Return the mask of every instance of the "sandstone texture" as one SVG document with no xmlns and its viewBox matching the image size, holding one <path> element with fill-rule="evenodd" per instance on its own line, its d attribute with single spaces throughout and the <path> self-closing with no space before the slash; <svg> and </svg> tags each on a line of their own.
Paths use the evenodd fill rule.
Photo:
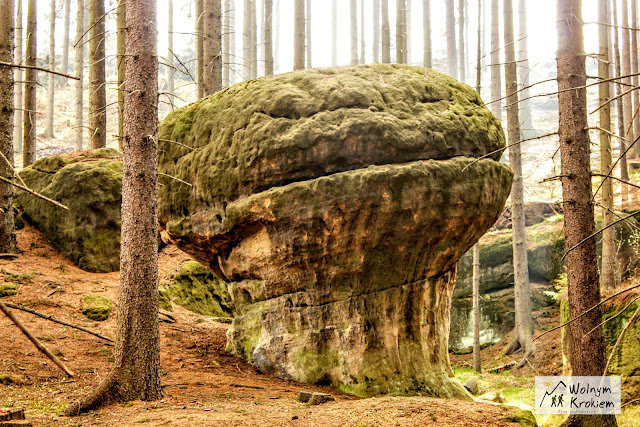
<svg viewBox="0 0 640 427">
<path fill-rule="evenodd" d="M 469 398 L 467 391 L 452 378 L 448 357 L 449 313 L 458 260 L 499 217 L 510 189 L 512 172 L 498 161 L 500 152 L 476 159 L 504 147 L 503 129 L 471 88 L 435 71 L 410 66 L 379 65 L 309 70 L 244 82 L 170 114 L 160 125 L 160 172 L 179 179 L 164 178 L 160 188 L 159 221 L 164 239 L 172 242 L 227 281 L 237 314 L 228 332 L 228 350 L 250 360 L 263 371 L 304 382 L 330 385 L 363 396 L 383 394 L 417 394 Z"/>
</svg>

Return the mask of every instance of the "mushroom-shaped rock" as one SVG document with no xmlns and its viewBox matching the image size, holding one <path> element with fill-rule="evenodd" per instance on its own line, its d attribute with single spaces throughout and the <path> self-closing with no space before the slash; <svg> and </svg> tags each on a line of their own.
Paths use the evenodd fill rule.
<svg viewBox="0 0 640 427">
<path fill-rule="evenodd" d="M 449 313 L 458 260 L 497 219 L 509 194 L 512 171 L 497 161 L 505 140 L 501 126 L 471 88 L 435 71 L 416 67 L 380 64 L 368 66 L 308 70 L 244 82 L 170 114 L 160 125 L 160 167 L 161 177 L 159 219 L 163 236 L 228 280 L 238 313 L 228 332 L 228 350 L 254 362 L 263 371 L 304 382 L 329 384 L 360 395 L 405 394 L 469 397 L 463 387 L 453 379 L 448 357 Z"/>
</svg>

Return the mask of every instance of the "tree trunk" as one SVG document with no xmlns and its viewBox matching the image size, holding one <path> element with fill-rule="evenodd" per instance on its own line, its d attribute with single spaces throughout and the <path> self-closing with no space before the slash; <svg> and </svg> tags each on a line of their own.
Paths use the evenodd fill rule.
<svg viewBox="0 0 640 427">
<path fill-rule="evenodd" d="M 13 137 L 14 153 L 22 154 L 23 124 L 23 89 L 24 71 L 20 68 L 15 68 L 15 75 L 14 87 L 15 95 L 14 126 L 14 139 Z M 15 57 L 14 61 L 18 64 L 23 64 L 23 35 L 24 31 L 22 21 L 23 21 L 22 0 L 16 0 L 15 4 L 16 6 L 15 43 Z"/>
<path fill-rule="evenodd" d="M 519 15 L 518 58 L 518 74 L 521 93 L 520 91 L 522 101 L 519 105 L 520 109 L 522 124 L 522 132 L 524 139 L 529 138 L 534 136 L 535 130 L 532 123 L 531 108 L 531 104 L 529 99 L 530 93 L 528 86 L 530 85 L 529 77 L 530 73 L 528 57 L 528 40 L 526 0 L 519 0 L 519 5 L 518 9 Z"/>
<path fill-rule="evenodd" d="M 221 32 L 221 0 L 204 0 L 203 17 L 204 43 L 203 41 L 204 59 L 204 67 L 203 74 L 204 91 L 203 95 L 206 96 L 216 93 L 222 89 L 222 79 Z"/>
<path fill-rule="evenodd" d="M 253 79 L 257 78 L 258 74 L 257 47 L 258 49 L 257 34 L 256 6 L 257 0 L 253 0 L 250 2 L 251 8 L 251 78 Z"/>
<path fill-rule="evenodd" d="M 337 5 L 336 0 L 332 0 L 332 20 L 331 25 L 332 31 L 332 45 L 331 49 L 332 49 L 331 53 L 332 57 L 332 65 L 333 67 L 337 66 Z"/>
<path fill-rule="evenodd" d="M 458 42 L 459 46 L 458 53 L 459 77 L 459 81 L 466 82 L 466 61 L 465 38 L 465 13 L 464 13 L 466 0 L 459 0 L 458 5 Z"/>
<path fill-rule="evenodd" d="M 580 242 L 583 243 L 566 255 L 568 286 L 569 315 L 572 319 L 600 302 L 597 265 L 596 243 L 594 238 L 583 240 L 592 234 L 595 228 L 591 185 L 590 150 L 586 106 L 586 75 L 582 20 L 582 5 L 580 0 L 558 0 L 558 39 L 557 64 L 559 111 L 559 132 L 564 215 L 565 245 L 570 249 Z M 602 321 L 601 311 L 599 306 L 570 324 L 571 337 L 583 337 L 571 340 L 570 360 L 574 376 L 602 376 L 605 364 L 605 350 L 602 326 L 596 326 Z M 616 426 L 615 415 L 590 415 L 586 416 L 570 415 L 563 425 L 576 426 Z"/>
<path fill-rule="evenodd" d="M 631 33 L 631 74 L 638 74 L 638 37 L 637 30 L 633 30 Z M 640 95 L 637 90 L 632 91 L 633 99 L 633 110 L 636 117 L 633 121 L 634 136 L 637 138 L 640 134 L 640 118 L 636 112 L 640 101 Z M 631 9 L 632 13 L 631 24 L 631 28 L 638 28 L 637 4 L 637 0 L 631 0 Z M 636 143 L 633 150 L 634 156 L 636 158 L 640 157 L 640 144 Z M 638 75 L 633 75 L 632 80 L 632 84 L 634 87 L 638 87 Z"/>
<path fill-rule="evenodd" d="M 64 0 L 64 15 L 63 38 L 63 51 L 61 69 L 62 74 L 68 74 L 69 66 L 69 48 L 70 44 L 69 40 L 70 24 L 70 0 Z M 61 87 L 66 87 L 68 84 L 68 80 L 64 77 L 60 79 Z"/>
<path fill-rule="evenodd" d="M 432 53 L 431 30 L 431 11 L 430 0 L 423 0 L 423 66 L 427 68 L 432 68 Z"/>
<path fill-rule="evenodd" d="M 612 2 L 613 8 L 612 13 L 613 19 L 614 41 L 615 67 L 615 74 L 618 79 L 616 84 L 617 110 L 617 119 L 619 140 L 619 153 L 621 158 L 620 165 L 620 171 L 621 179 L 625 181 L 629 181 L 628 168 L 625 151 L 627 146 L 624 138 L 626 131 L 625 124 L 627 120 L 623 101 L 621 95 L 624 91 L 623 86 L 624 79 L 619 79 L 622 75 L 621 68 L 621 63 L 619 43 L 619 38 L 617 14 L 617 1 Z M 629 190 L 627 185 L 621 184 L 621 207 L 626 208 Z"/>
<path fill-rule="evenodd" d="M 479 243 L 476 243 L 473 247 L 473 275 L 472 279 L 473 289 L 473 330 L 474 328 L 473 337 L 473 360 L 474 370 L 479 373 L 481 372 L 481 366 L 480 343 L 479 337 L 480 333 L 480 318 L 479 295 L 479 286 L 480 282 L 479 275 Z"/>
<path fill-rule="evenodd" d="M 117 80 L 118 114 L 118 144 L 120 149 L 122 149 L 122 137 L 124 134 L 123 125 L 124 127 L 124 96 L 125 74 L 125 48 L 126 26 L 126 17 L 125 2 L 121 0 L 118 4 L 116 12 L 117 18 L 117 55 L 116 59 L 117 73 Z"/>
<path fill-rule="evenodd" d="M 204 0 L 195 0 L 196 18 L 196 50 L 197 74 L 198 100 L 204 96 L 204 52 L 203 48 L 204 44 L 203 35 L 204 31 L 203 22 L 203 16 Z"/>
<path fill-rule="evenodd" d="M 24 99 L 24 106 L 23 125 L 24 129 L 23 140 L 23 167 L 28 166 L 35 162 L 36 158 L 36 96 L 37 78 L 35 69 L 25 69 Z M 26 65 L 34 68 L 36 64 L 37 48 L 36 39 L 37 29 L 37 0 L 28 0 L 25 64 Z"/>
<path fill-rule="evenodd" d="M 509 163 L 514 173 L 511 196 L 512 214 L 514 279 L 515 303 L 515 324 L 513 340 L 504 352 L 508 355 L 523 348 L 524 358 L 530 357 L 534 350 L 532 339 L 533 329 L 527 253 L 527 240 L 524 211 L 524 199 L 521 152 L 521 147 L 518 143 L 521 139 L 520 124 L 518 106 L 518 93 L 513 24 L 513 11 L 512 0 L 504 0 L 504 35 L 505 57 L 505 86 L 507 97 L 507 119 L 509 151 Z"/>
<path fill-rule="evenodd" d="M 12 178 L 14 174 L 12 166 L 14 157 L 13 142 L 14 118 L 13 68 L 5 66 L 0 68 L 0 112 L 0 152 L 12 165 L 7 164 L 4 160 L 0 160 L 0 176 L 7 178 Z M 14 253 L 16 249 L 16 243 L 14 229 L 13 200 L 13 187 L 7 183 L 0 182 L 0 253 Z M 14 0 L 0 0 L 0 23 L 0 61 L 13 64 L 14 24 Z"/>
<path fill-rule="evenodd" d="M 68 409 L 66 414 L 76 414 L 118 401 L 139 400 L 151 401 L 162 397 L 159 374 L 158 281 L 157 258 L 157 106 L 158 63 L 156 53 L 156 9 L 154 0 L 140 0 L 126 3 L 127 46 L 125 63 L 127 75 L 125 105 L 125 121 L 123 150 L 122 230 L 120 284 L 114 364 L 112 370 L 95 391 Z"/>
<path fill-rule="evenodd" d="M 224 0 L 224 8 L 223 15 L 224 17 L 222 33 L 222 53 L 223 57 L 222 72 L 222 87 L 229 87 L 229 79 L 231 67 L 230 60 L 230 47 L 229 45 L 230 41 L 231 27 L 230 14 L 231 4 L 230 0 Z"/>
<path fill-rule="evenodd" d="M 293 70 L 300 70 L 304 69 L 305 63 L 304 52 L 305 54 L 305 25 L 304 0 L 294 0 L 294 59 Z"/>
<path fill-rule="evenodd" d="M 364 0 L 361 0 L 360 3 L 360 53 L 359 64 L 366 64 L 365 57 L 365 33 L 364 28 L 365 24 L 364 13 Z"/>
<path fill-rule="evenodd" d="M 372 45 L 373 63 L 378 63 L 380 60 L 380 0 L 373 0 L 373 40 Z"/>
<path fill-rule="evenodd" d="M 83 131 L 84 127 L 83 116 L 83 109 L 84 105 L 83 98 L 84 89 L 83 85 L 84 73 L 84 37 L 85 29 L 84 25 L 85 7 L 84 0 L 77 0 L 76 34 L 75 61 L 75 73 L 78 79 L 75 83 L 75 147 L 77 151 L 82 150 L 83 146 Z"/>
<path fill-rule="evenodd" d="M 174 47 L 173 43 L 174 39 L 173 34 L 174 30 L 173 21 L 174 17 L 173 8 L 173 0 L 167 0 L 167 19 L 168 23 L 167 36 L 167 65 L 165 66 L 167 87 L 167 96 L 172 111 L 175 107 L 175 84 L 174 77 L 175 79 L 174 51 Z"/>
<path fill-rule="evenodd" d="M 350 65 L 357 65 L 359 61 L 358 54 L 358 36 L 357 13 L 357 5 L 356 0 L 350 0 L 350 32 L 351 54 L 351 58 Z"/>
<path fill-rule="evenodd" d="M 491 58 L 490 62 L 491 76 L 491 110 L 495 116 L 500 121 L 502 121 L 502 110 L 501 89 L 502 83 L 500 61 L 500 33 L 499 10 L 499 0 L 491 0 Z"/>
<path fill-rule="evenodd" d="M 275 0 L 275 28 L 274 49 L 273 47 L 274 55 L 274 73 L 279 72 L 280 44 L 280 0 Z"/>
<path fill-rule="evenodd" d="M 412 0 L 405 0 L 405 10 L 403 14 L 403 19 L 405 32 L 404 51 L 404 61 L 406 64 L 410 64 L 410 57 L 412 37 L 411 32 L 412 3 Z"/>
<path fill-rule="evenodd" d="M 305 24 L 306 54 L 305 52 L 306 60 L 306 69 L 312 69 L 311 44 L 312 40 L 311 39 L 311 0 L 306 0 L 305 10 L 306 12 L 306 20 Z"/>
<path fill-rule="evenodd" d="M 611 289 L 615 287 L 615 227 L 608 227 L 613 221 L 613 188 L 611 179 L 607 179 L 602 185 L 603 224 L 602 264 L 600 282 L 602 288 Z M 610 83 L 599 84 L 599 102 L 602 107 L 599 112 L 600 132 L 600 152 L 601 162 L 600 173 L 606 175 L 610 172 L 612 165 L 611 136 L 611 106 L 608 102 L 610 98 Z M 600 78 L 605 81 L 609 79 L 609 63 L 610 59 L 609 50 L 609 13 L 606 0 L 598 0 L 598 19 L 600 23 L 598 27 L 600 57 L 598 63 L 598 73 Z"/>
<path fill-rule="evenodd" d="M 106 87 L 105 64 L 105 7 L 104 0 L 91 0 L 90 5 L 89 58 L 89 124 L 91 135 L 91 145 L 92 149 L 106 147 Z"/>
<path fill-rule="evenodd" d="M 273 75 L 274 70 L 273 55 L 272 29 L 273 27 L 272 20 L 273 4 L 273 0 L 265 0 L 265 25 L 264 29 L 265 49 L 265 75 L 268 76 Z"/>
<path fill-rule="evenodd" d="M 381 26 L 382 30 L 381 38 L 382 46 L 382 63 L 391 63 L 390 54 L 390 30 L 389 17 L 388 0 L 381 0 L 381 10 L 382 22 Z"/>
<path fill-rule="evenodd" d="M 48 92 L 47 115 L 46 126 L 43 135 L 46 138 L 55 138 L 54 130 L 55 94 L 55 75 L 50 73 L 47 74 L 48 80 Z M 50 70 L 55 70 L 55 31 L 56 9 L 55 0 L 51 0 L 50 5 L 50 18 L 49 57 L 49 61 L 48 65 Z"/>
<path fill-rule="evenodd" d="M 628 6 L 628 0 L 622 0 L 622 20 L 621 24 L 622 38 L 622 75 L 627 76 L 622 79 L 625 86 L 625 90 L 631 86 L 632 82 L 631 77 L 627 77 L 631 74 L 631 51 Z M 624 112 L 624 125 L 625 133 L 623 134 L 626 138 L 628 144 L 634 143 L 634 132 L 632 124 L 632 120 L 634 113 L 632 96 L 630 93 L 622 97 L 622 101 Z M 623 201 L 623 210 L 629 202 L 628 187 L 626 186 L 626 197 Z M 622 160 L 626 165 L 628 156 L 626 154 Z M 638 54 L 636 53 L 634 57 Z"/>
<path fill-rule="evenodd" d="M 226 0 L 230 2 L 230 6 L 228 11 L 229 21 L 229 27 L 228 25 L 225 31 L 229 36 L 229 50 L 230 56 L 227 67 L 229 71 L 229 86 L 234 84 L 235 82 L 237 72 L 236 63 L 236 44 L 235 5 L 235 1 Z"/>
<path fill-rule="evenodd" d="M 243 79 L 247 80 L 251 79 L 251 55 L 252 51 L 251 44 L 251 0 L 244 0 L 243 7 Z"/>
<path fill-rule="evenodd" d="M 455 23 L 455 19 L 454 0 L 446 0 L 446 28 L 447 50 L 447 54 L 448 72 L 451 77 L 458 79 L 458 66 L 457 61 Z"/>
<path fill-rule="evenodd" d="M 406 5 L 405 0 L 396 0 L 396 63 L 402 64 L 407 62 L 406 61 L 405 55 L 406 51 L 406 45 L 405 47 L 406 39 Z"/>
</svg>

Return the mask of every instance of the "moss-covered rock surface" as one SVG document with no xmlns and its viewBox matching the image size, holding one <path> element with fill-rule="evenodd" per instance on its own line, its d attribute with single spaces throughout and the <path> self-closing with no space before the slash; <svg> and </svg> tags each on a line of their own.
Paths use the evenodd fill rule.
<svg viewBox="0 0 640 427">
<path fill-rule="evenodd" d="M 160 189 L 159 220 L 164 236 L 227 281 L 237 314 L 228 333 L 228 349 L 254 362 L 261 370 L 300 381 L 332 385 L 360 395 L 393 394 L 420 394 L 469 398 L 462 386 L 451 379 L 447 352 L 448 318 L 457 260 L 498 218 L 510 189 L 512 172 L 497 161 L 499 153 L 479 161 L 475 159 L 505 146 L 502 128 L 471 88 L 435 71 L 399 65 L 379 64 L 304 71 L 244 82 L 170 114 L 160 126 L 160 172 L 184 180 L 165 179 Z"/>
<path fill-rule="evenodd" d="M 107 320 L 113 308 L 113 303 L 107 298 L 100 295 L 90 294 L 82 296 L 80 311 L 88 318 L 95 321 L 102 321 Z"/>
<path fill-rule="evenodd" d="M 95 150 L 45 157 L 19 172 L 20 176 L 30 188 L 68 207 L 68 211 L 62 209 L 20 190 L 16 191 L 15 202 L 23 212 L 24 217 L 50 239 L 53 244 L 82 269 L 93 272 L 110 272 L 119 270 L 120 223 L 120 212 L 122 173 L 121 152 L 110 148 L 104 148 Z"/>
</svg>

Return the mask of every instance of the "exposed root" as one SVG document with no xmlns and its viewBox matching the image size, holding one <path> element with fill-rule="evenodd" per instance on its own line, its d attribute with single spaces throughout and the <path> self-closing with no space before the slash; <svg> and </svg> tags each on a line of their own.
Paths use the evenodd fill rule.
<svg viewBox="0 0 640 427">
<path fill-rule="evenodd" d="M 112 371 L 97 387 L 95 390 L 84 397 L 79 401 L 74 402 L 71 406 L 64 411 L 64 416 L 74 416 L 117 402 L 122 402 L 126 400 L 120 390 L 120 386 L 115 374 L 117 371 Z"/>
</svg>

